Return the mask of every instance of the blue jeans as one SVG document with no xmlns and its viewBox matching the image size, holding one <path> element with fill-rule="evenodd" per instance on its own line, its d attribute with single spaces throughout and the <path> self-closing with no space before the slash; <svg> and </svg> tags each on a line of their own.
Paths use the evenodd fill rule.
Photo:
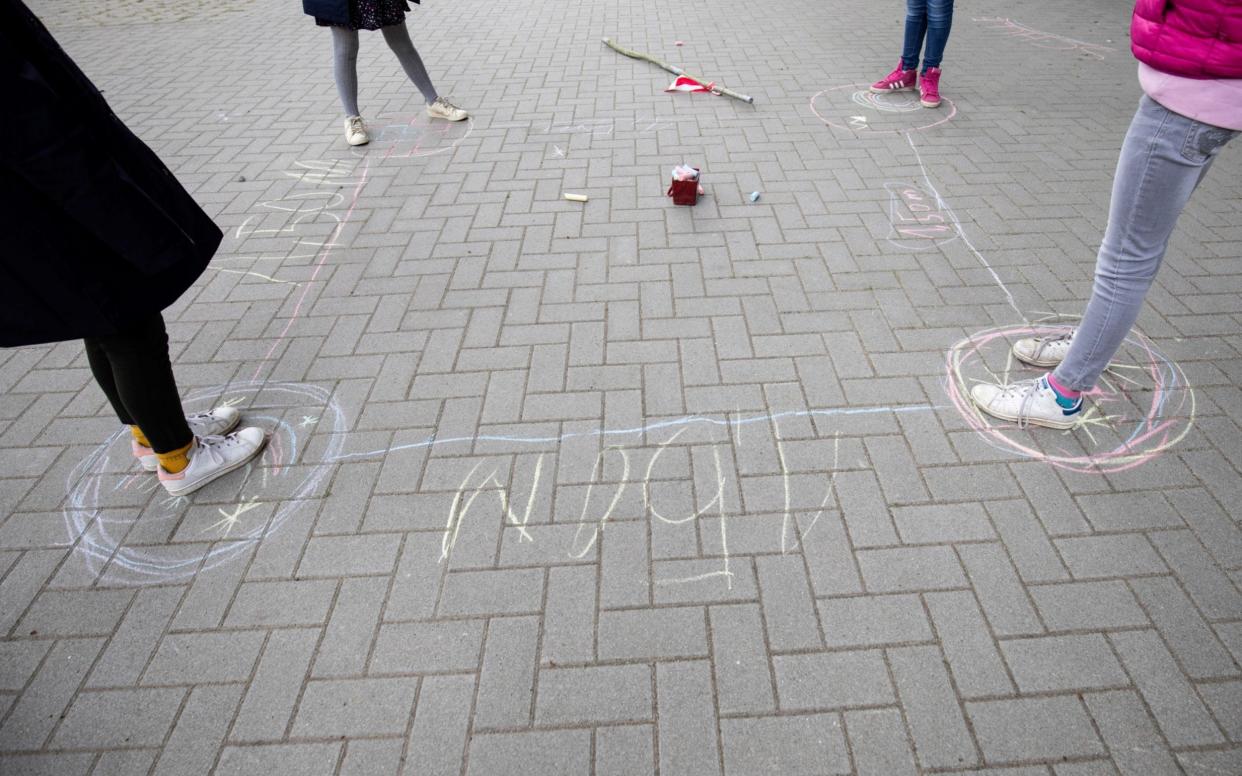
<svg viewBox="0 0 1242 776">
<path fill-rule="evenodd" d="M 926 42 L 923 60 L 924 70 L 940 65 L 951 27 L 953 8 L 953 0 L 907 0 L 907 12 L 902 60 L 903 69 L 915 69 L 919 66 L 920 50 L 924 48 L 924 37 Z"/>
<path fill-rule="evenodd" d="M 1090 390 L 1124 341 L 1136 319 L 1165 254 L 1169 238 L 1184 207 L 1223 146 L 1239 133 L 1184 117 L 1144 95 L 1123 143 L 1113 186 L 1108 224 L 1098 253 L 1092 296 L 1064 361 L 1055 369 L 1055 378 L 1071 390 Z"/>
</svg>

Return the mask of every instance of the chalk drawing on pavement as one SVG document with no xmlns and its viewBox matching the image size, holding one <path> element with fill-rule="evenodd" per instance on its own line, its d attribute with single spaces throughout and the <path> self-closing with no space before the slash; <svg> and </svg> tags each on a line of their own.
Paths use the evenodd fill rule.
<svg viewBox="0 0 1242 776">
<path fill-rule="evenodd" d="M 957 115 L 957 107 L 953 100 L 942 97 L 942 105 L 936 109 L 923 108 L 915 92 L 872 94 L 868 84 L 853 83 L 834 87 L 815 93 L 810 99 L 809 106 L 812 113 L 828 126 L 861 134 L 908 133 L 922 131 L 946 124 Z"/>
</svg>

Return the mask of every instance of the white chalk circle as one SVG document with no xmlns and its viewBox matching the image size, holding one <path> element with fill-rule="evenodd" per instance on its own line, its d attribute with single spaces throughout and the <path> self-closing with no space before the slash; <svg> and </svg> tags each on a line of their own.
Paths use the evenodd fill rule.
<svg viewBox="0 0 1242 776">
<path fill-rule="evenodd" d="M 190 496 L 168 497 L 154 473 L 144 472 L 131 454 L 129 430 L 122 428 L 82 460 L 68 476 L 64 520 L 76 553 L 94 574 L 104 573 L 110 582 L 125 584 L 178 583 L 238 556 L 280 528 L 316 491 L 333 469 L 344 442 L 347 421 L 328 389 L 306 384 L 253 381 L 191 392 L 182 402 L 188 411 L 201 411 L 226 403 L 241 410 L 243 424 L 265 428 L 269 443 L 258 459 Z M 315 463 L 304 463 L 305 446 L 313 431 L 330 427 L 326 448 Z"/>
<path fill-rule="evenodd" d="M 368 130 L 372 139 L 368 145 L 351 148 L 351 153 L 357 157 L 378 155 L 381 159 L 426 157 L 451 151 L 460 145 L 473 131 L 474 118 L 458 122 L 431 119 L 423 111 L 410 115 L 401 114 L 389 117 L 380 117 L 368 123 Z"/>
<path fill-rule="evenodd" d="M 860 106 L 877 110 L 888 113 L 910 113 L 924 110 L 917 93 L 913 91 L 896 92 L 877 94 L 867 89 L 854 92 L 851 96 L 852 101 Z"/>
<path fill-rule="evenodd" d="M 956 105 L 951 99 L 942 97 L 942 106 L 932 109 L 923 107 L 916 91 L 873 94 L 867 84 L 847 84 L 818 92 L 810 98 L 810 110 L 828 126 L 859 133 L 884 133 L 921 131 L 942 125 L 953 119 L 957 111 Z"/>
</svg>

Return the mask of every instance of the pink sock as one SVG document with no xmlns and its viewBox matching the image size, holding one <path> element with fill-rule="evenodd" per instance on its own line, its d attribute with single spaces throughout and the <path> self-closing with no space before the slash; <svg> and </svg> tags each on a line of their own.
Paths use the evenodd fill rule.
<svg viewBox="0 0 1242 776">
<path fill-rule="evenodd" d="M 1055 379 L 1054 374 L 1050 372 L 1047 376 L 1048 383 L 1054 390 L 1065 398 L 1074 399 L 1080 397 L 1082 392 L 1070 389 L 1062 385 L 1059 381 Z"/>
</svg>

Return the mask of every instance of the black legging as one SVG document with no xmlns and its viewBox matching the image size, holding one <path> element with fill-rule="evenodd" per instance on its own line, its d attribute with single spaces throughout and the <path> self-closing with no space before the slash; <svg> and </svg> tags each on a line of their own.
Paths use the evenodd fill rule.
<svg viewBox="0 0 1242 776">
<path fill-rule="evenodd" d="M 156 453 L 166 453 L 180 449 L 193 440 L 193 435 L 186 421 L 169 358 L 168 338 L 162 316 L 159 312 L 121 332 L 110 336 L 86 338 L 83 343 L 94 376 L 122 423 L 139 427 Z"/>
</svg>

